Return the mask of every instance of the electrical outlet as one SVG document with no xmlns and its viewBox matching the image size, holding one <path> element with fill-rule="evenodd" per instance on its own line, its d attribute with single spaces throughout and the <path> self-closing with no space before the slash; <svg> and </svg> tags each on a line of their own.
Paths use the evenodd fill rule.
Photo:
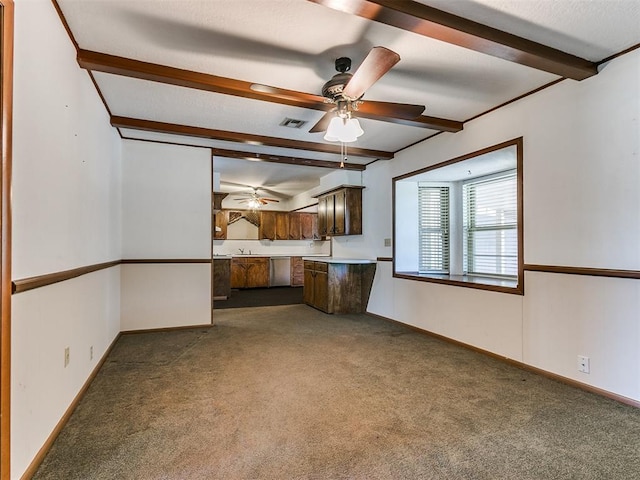
<svg viewBox="0 0 640 480">
<path fill-rule="evenodd" d="M 93 345 L 91 345 L 90 348 L 90 360 L 93 360 L 94 353 L 93 349 Z"/>
<path fill-rule="evenodd" d="M 590 372 L 590 361 L 589 357 L 578 355 L 578 371 L 589 374 Z"/>
<path fill-rule="evenodd" d="M 384 241 L 384 246 L 386 247 L 390 247 L 391 245 L 391 238 L 385 238 Z"/>
<path fill-rule="evenodd" d="M 65 347 L 64 352 L 64 365 L 65 369 L 69 364 L 70 360 L 70 347 Z"/>
</svg>

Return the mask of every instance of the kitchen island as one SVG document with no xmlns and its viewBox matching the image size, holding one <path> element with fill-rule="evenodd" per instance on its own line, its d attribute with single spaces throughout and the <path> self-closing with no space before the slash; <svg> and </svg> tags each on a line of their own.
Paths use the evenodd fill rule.
<svg viewBox="0 0 640 480">
<path fill-rule="evenodd" d="M 304 267 L 304 290 L 303 295 L 305 303 L 326 313 L 364 313 L 368 303 L 376 267 L 376 261 L 365 259 L 353 259 L 329 257 L 303 257 Z"/>
</svg>

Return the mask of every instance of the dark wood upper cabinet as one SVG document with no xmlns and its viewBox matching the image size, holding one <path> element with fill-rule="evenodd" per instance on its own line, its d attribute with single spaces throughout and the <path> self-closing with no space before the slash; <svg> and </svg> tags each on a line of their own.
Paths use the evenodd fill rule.
<svg viewBox="0 0 640 480">
<path fill-rule="evenodd" d="M 327 223 L 327 196 L 323 197 L 318 197 L 318 204 L 317 227 L 319 236 L 323 238 L 327 236 L 329 231 Z"/>
<path fill-rule="evenodd" d="M 227 238 L 228 212 L 220 210 L 214 214 L 214 239 L 219 240 L 224 240 Z"/>
<path fill-rule="evenodd" d="M 272 211 L 261 211 L 260 214 L 261 222 L 260 220 L 259 239 L 263 239 L 276 240 L 276 212 Z"/>
<path fill-rule="evenodd" d="M 307 240 L 311 240 L 316 239 L 317 235 L 314 229 L 314 218 L 318 218 L 316 214 L 308 213 L 300 213 L 298 215 L 300 226 L 300 239 Z"/>
<path fill-rule="evenodd" d="M 321 238 L 318 232 L 317 221 L 317 214 L 304 212 L 262 211 L 256 212 L 225 210 L 220 210 L 213 215 L 214 233 L 214 239 L 220 240 L 231 239 L 229 236 L 230 232 L 228 226 L 232 223 L 232 219 L 237 220 L 237 216 L 259 215 L 259 227 L 257 221 L 252 221 L 258 231 L 258 239 L 279 240 L 317 240 Z M 233 239 L 243 239 L 235 236 Z"/>
<path fill-rule="evenodd" d="M 303 213 L 300 213 L 293 212 L 289 214 L 289 240 L 298 240 L 302 239 L 302 227 L 301 223 Z"/>
<path fill-rule="evenodd" d="M 289 226 L 289 213 L 285 212 L 276 212 L 275 215 L 276 222 L 276 226 L 275 239 L 280 240 L 289 240 L 290 235 Z"/>
<path fill-rule="evenodd" d="M 343 186 L 318 196 L 318 231 L 321 237 L 330 236 L 355 235 L 362 234 L 362 189 L 365 187 L 347 186 Z"/>
</svg>

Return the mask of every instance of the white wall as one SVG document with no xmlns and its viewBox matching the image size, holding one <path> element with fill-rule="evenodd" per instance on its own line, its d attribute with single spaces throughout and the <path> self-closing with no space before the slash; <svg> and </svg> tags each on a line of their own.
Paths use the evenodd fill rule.
<svg viewBox="0 0 640 480">
<path fill-rule="evenodd" d="M 122 231 L 123 259 L 211 259 L 211 199 L 212 179 L 210 149 L 176 146 L 137 141 L 125 141 L 123 149 L 123 226 Z M 130 264 L 122 266 L 121 317 L 121 331 L 203 324 L 211 322 L 211 285 L 210 263 L 191 264 L 170 263 L 166 264 Z M 187 310 L 185 302 L 188 298 L 189 302 Z"/>
<path fill-rule="evenodd" d="M 12 196 L 13 208 L 13 280 L 120 259 L 120 188 L 121 142 L 87 73 L 79 69 L 75 60 L 75 51 L 50 1 L 46 0 L 17 1 L 15 7 L 13 182 Z M 112 267 L 64 282 L 17 294 L 12 297 L 12 337 L 11 478 L 20 478 L 119 331 L 120 267 Z M 70 347 L 70 364 L 64 368 L 64 347 Z M 95 354 L 90 359 L 90 346 Z"/>
<path fill-rule="evenodd" d="M 125 331 L 183 326 L 204 325 L 211 323 L 211 277 L 210 264 L 126 264 L 121 266 L 121 330 Z"/>
<path fill-rule="evenodd" d="M 287 255 L 294 256 L 317 255 L 330 255 L 330 241 L 308 240 L 213 240 L 213 250 L 214 254 L 236 255 L 240 253 L 239 249 L 243 249 L 245 253 L 249 253 L 263 255 Z"/>
<path fill-rule="evenodd" d="M 640 51 L 636 50 L 605 65 L 597 76 L 580 82 L 567 80 L 468 123 L 461 133 L 440 135 L 399 153 L 393 161 L 373 163 L 365 172 L 364 236 L 334 240 L 334 255 L 389 256 L 391 252 L 380 245 L 391 229 L 391 178 L 521 136 L 524 140 L 524 263 L 533 264 L 636 270 L 640 269 L 640 168 L 638 157 L 640 142 L 640 89 Z M 530 272 L 525 274 L 525 296 L 518 296 L 393 278 L 389 262 L 380 262 L 369 311 L 414 325 L 635 400 L 640 400 L 640 301 L 639 280 Z M 577 355 L 590 356 L 592 373 L 586 375 L 577 371 Z"/>
</svg>

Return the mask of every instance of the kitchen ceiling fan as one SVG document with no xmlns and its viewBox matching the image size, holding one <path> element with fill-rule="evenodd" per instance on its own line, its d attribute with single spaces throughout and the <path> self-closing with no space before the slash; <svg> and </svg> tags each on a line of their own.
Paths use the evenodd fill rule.
<svg viewBox="0 0 640 480">
<path fill-rule="evenodd" d="M 259 187 L 251 187 L 251 192 L 246 192 L 235 194 L 235 200 L 241 203 L 246 203 L 248 207 L 254 209 L 259 208 L 270 203 L 278 203 L 280 200 L 273 198 L 269 198 L 261 196 L 258 193 Z"/>
</svg>

